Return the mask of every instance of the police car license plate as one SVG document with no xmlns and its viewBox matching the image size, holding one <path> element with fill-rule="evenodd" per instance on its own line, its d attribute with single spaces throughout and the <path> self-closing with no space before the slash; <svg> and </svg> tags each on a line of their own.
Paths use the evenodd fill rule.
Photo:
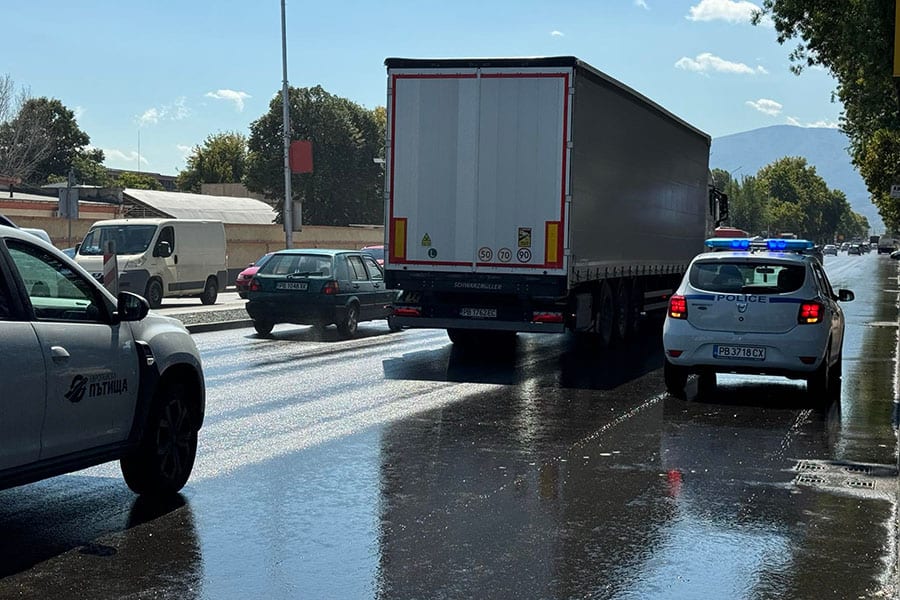
<svg viewBox="0 0 900 600">
<path fill-rule="evenodd" d="M 497 318 L 497 308 L 460 308 L 460 316 L 474 318 Z"/>
<path fill-rule="evenodd" d="M 755 360 L 765 360 L 766 356 L 766 348 L 762 347 L 726 345 L 713 345 L 713 354 L 714 358 L 740 359 Z"/>
<path fill-rule="evenodd" d="M 308 289 L 308 282 L 277 282 L 276 289 L 289 290 L 298 290 L 303 291 Z"/>
</svg>

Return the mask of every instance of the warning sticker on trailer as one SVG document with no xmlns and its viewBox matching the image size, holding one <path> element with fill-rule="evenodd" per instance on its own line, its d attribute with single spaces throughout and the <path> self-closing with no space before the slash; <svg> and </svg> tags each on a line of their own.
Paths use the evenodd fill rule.
<svg viewBox="0 0 900 600">
<path fill-rule="evenodd" d="M 518 238 L 518 248 L 530 248 L 532 245 L 532 228 L 520 227 L 519 226 L 517 240 Z"/>
<path fill-rule="evenodd" d="M 430 247 L 432 244 L 430 236 L 429 236 L 427 232 L 423 237 L 421 241 L 421 245 L 425 247 Z"/>
</svg>

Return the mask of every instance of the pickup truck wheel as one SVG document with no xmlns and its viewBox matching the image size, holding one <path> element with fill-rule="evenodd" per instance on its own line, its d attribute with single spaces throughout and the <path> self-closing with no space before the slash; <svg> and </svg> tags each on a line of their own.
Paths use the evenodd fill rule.
<svg viewBox="0 0 900 600">
<path fill-rule="evenodd" d="M 212 277 L 209 277 L 206 282 L 204 290 L 200 297 L 202 304 L 207 305 L 215 304 L 218 293 L 218 286 L 216 278 Z"/>
<path fill-rule="evenodd" d="M 120 460 L 120 466 L 127 485 L 137 494 L 165 495 L 177 493 L 188 480 L 195 460 L 197 447 L 197 428 L 190 410 L 188 386 L 178 381 L 164 382 L 157 393 L 138 449 Z"/>
<path fill-rule="evenodd" d="M 477 341 L 477 334 L 472 330 L 451 328 L 447 330 L 448 336 L 452 343 L 461 347 L 465 347 L 471 345 Z"/>
<path fill-rule="evenodd" d="M 688 374 L 687 370 L 683 367 L 675 365 L 666 360 L 664 366 L 664 379 L 667 392 L 671 395 L 678 398 L 685 398 L 685 387 L 687 382 Z"/>
<path fill-rule="evenodd" d="M 390 332 L 398 332 L 402 330 L 402 326 L 395 324 L 395 320 L 393 315 L 389 315 L 387 318 L 387 324 Z"/>
<path fill-rule="evenodd" d="M 355 336 L 358 330 L 359 314 L 359 306 L 355 303 L 351 303 L 346 310 L 346 314 L 342 322 L 338 323 L 338 329 L 342 336 L 346 338 L 350 338 Z"/>
<path fill-rule="evenodd" d="M 148 282 L 144 295 L 151 309 L 157 309 L 161 307 L 163 295 L 163 290 L 161 282 L 157 279 L 152 279 Z"/>
<path fill-rule="evenodd" d="M 258 335 L 263 336 L 267 336 L 273 331 L 274 323 L 268 321 L 254 320 L 253 325 Z"/>
</svg>

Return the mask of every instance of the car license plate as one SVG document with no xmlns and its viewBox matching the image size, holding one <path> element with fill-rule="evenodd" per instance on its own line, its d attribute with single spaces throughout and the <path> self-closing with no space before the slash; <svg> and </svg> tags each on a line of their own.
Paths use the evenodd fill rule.
<svg viewBox="0 0 900 600">
<path fill-rule="evenodd" d="M 277 282 L 276 289 L 285 290 L 298 290 L 303 291 L 308 289 L 308 282 Z"/>
<path fill-rule="evenodd" d="M 753 360 L 765 360 L 766 356 L 766 348 L 762 347 L 726 345 L 713 345 L 713 354 L 714 358 L 742 359 Z"/>
<path fill-rule="evenodd" d="M 497 317 L 497 308 L 460 308 L 460 316 L 474 318 L 492 319 Z"/>
</svg>

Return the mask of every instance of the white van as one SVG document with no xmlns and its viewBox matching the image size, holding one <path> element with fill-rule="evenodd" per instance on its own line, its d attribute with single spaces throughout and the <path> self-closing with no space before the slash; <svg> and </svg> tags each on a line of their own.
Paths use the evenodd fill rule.
<svg viewBox="0 0 900 600">
<path fill-rule="evenodd" d="M 178 296 L 198 296 L 204 304 L 214 304 L 219 291 L 225 288 L 227 275 L 226 264 L 226 246 L 224 226 L 221 221 L 146 218 L 97 221 L 91 228 L 77 248 L 75 261 L 98 278 L 102 279 L 104 251 L 112 241 L 119 271 L 118 291 L 130 291 L 144 296 L 152 308 L 160 308 L 163 297 Z"/>
</svg>

